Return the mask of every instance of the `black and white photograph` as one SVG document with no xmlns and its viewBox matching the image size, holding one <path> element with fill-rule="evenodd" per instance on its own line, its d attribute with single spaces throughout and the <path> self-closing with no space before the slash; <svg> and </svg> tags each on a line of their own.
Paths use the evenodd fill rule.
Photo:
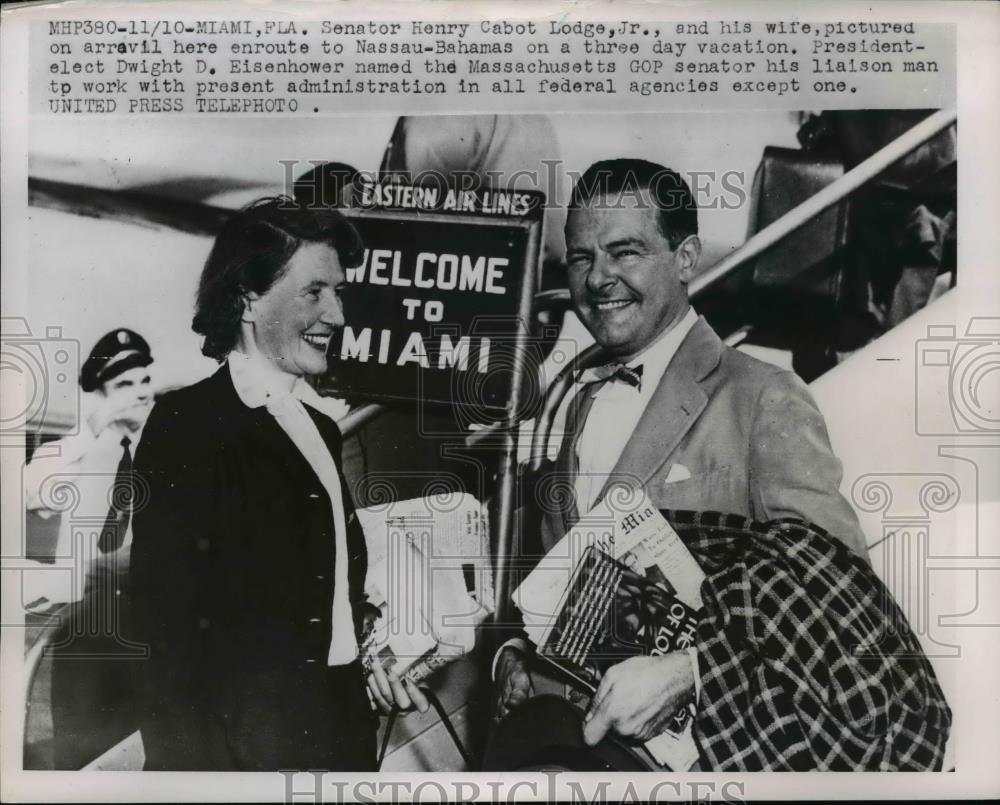
<svg viewBox="0 0 1000 805">
<path fill-rule="evenodd" d="M 968 58 L 1000 37 L 997 9 L 960 3 L 953 22 L 940 4 L 802 4 L 619 7 L 431 7 L 161 3 L 127 8 L 97 3 L 3 9 L 5 97 L 22 81 L 17 109 L 4 109 L 3 400 L 3 760 L 10 801 L 140 798 L 219 801 L 678 800 L 977 794 L 1000 791 L 990 757 L 999 737 L 980 709 L 998 647 L 996 489 L 1000 476 L 995 139 L 995 72 L 970 76 Z M 757 775 L 753 772 L 920 772 L 925 775 Z"/>
</svg>

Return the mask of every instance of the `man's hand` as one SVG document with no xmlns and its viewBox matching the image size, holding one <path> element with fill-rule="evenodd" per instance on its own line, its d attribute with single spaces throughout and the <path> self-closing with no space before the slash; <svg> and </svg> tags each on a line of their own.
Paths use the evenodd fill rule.
<svg viewBox="0 0 1000 805">
<path fill-rule="evenodd" d="M 151 405 L 139 403 L 127 406 L 118 412 L 115 422 L 126 429 L 128 431 L 133 432 L 142 427 L 148 417 L 151 410 Z"/>
<path fill-rule="evenodd" d="M 392 669 L 387 673 L 383 668 L 380 662 L 376 659 L 372 664 L 372 671 L 367 680 L 371 700 L 382 713 L 387 715 L 391 713 L 394 705 L 404 712 L 409 712 L 416 710 L 422 713 L 429 709 L 429 702 L 417 686 L 408 679 L 401 679 Z"/>
<path fill-rule="evenodd" d="M 528 666 L 528 660 L 522 651 L 511 646 L 505 646 L 496 665 L 496 680 L 495 684 L 497 692 L 496 715 L 497 719 L 503 718 L 512 709 L 524 703 L 533 694 L 533 685 Z"/>
<path fill-rule="evenodd" d="M 684 702 L 694 698 L 695 682 L 689 655 L 684 652 L 673 652 L 665 655 L 652 657 L 633 657 L 609 668 L 600 685 L 585 719 L 583 735 L 585 742 L 591 746 L 598 744 L 610 730 L 620 737 L 637 742 L 644 742 L 663 732 L 671 718 Z"/>
<path fill-rule="evenodd" d="M 87 418 L 88 426 L 94 437 L 99 437 L 104 430 L 115 418 L 117 414 L 117 407 L 114 400 L 110 400 L 106 397 L 101 397 L 99 401 Z"/>
<path fill-rule="evenodd" d="M 110 425 L 117 424 L 129 431 L 135 431 L 144 423 L 151 409 L 151 405 L 137 402 L 133 395 L 127 394 L 114 394 L 101 398 L 87 418 L 88 426 L 95 437 L 99 437 L 104 430 Z"/>
</svg>

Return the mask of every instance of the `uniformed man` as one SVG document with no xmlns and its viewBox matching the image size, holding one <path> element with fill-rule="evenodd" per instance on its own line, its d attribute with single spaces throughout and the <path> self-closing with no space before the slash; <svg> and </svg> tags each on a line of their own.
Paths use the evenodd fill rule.
<svg viewBox="0 0 1000 805">
<path fill-rule="evenodd" d="M 81 368 L 80 389 L 90 395 L 91 410 L 82 423 L 78 434 L 39 447 L 24 472 L 26 507 L 44 518 L 61 515 L 54 565 L 24 573 L 24 601 L 30 608 L 46 608 L 54 604 L 80 600 L 96 570 L 110 568 L 120 575 L 127 567 L 131 533 L 130 524 L 135 495 L 131 473 L 134 452 L 153 402 L 150 368 L 153 358 L 147 340 L 132 330 L 119 328 L 103 336 L 95 345 Z"/>
</svg>

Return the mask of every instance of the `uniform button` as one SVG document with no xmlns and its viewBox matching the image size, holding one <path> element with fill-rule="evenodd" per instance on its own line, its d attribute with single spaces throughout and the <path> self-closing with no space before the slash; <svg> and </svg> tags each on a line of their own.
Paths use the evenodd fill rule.
<svg viewBox="0 0 1000 805">
<path fill-rule="evenodd" d="M 309 618 L 309 623 L 313 623 L 313 624 L 322 622 L 321 621 L 321 619 L 317 617 L 313 617 L 315 618 Z"/>
<path fill-rule="evenodd" d="M 305 660 L 306 662 L 312 664 L 317 662 L 317 660 L 313 658 L 310 658 Z"/>
<path fill-rule="evenodd" d="M 322 574 L 316 575 L 316 580 L 325 580 L 326 578 L 326 576 Z"/>
</svg>

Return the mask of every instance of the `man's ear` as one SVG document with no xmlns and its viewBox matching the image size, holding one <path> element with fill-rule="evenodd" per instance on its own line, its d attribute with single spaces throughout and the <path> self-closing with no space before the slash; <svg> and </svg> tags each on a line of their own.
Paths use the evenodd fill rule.
<svg viewBox="0 0 1000 805">
<path fill-rule="evenodd" d="M 688 284 L 694 276 L 700 258 L 701 250 L 701 242 L 697 235 L 690 235 L 683 241 L 678 246 L 675 251 L 679 265 L 679 276 L 682 283 Z"/>
</svg>

